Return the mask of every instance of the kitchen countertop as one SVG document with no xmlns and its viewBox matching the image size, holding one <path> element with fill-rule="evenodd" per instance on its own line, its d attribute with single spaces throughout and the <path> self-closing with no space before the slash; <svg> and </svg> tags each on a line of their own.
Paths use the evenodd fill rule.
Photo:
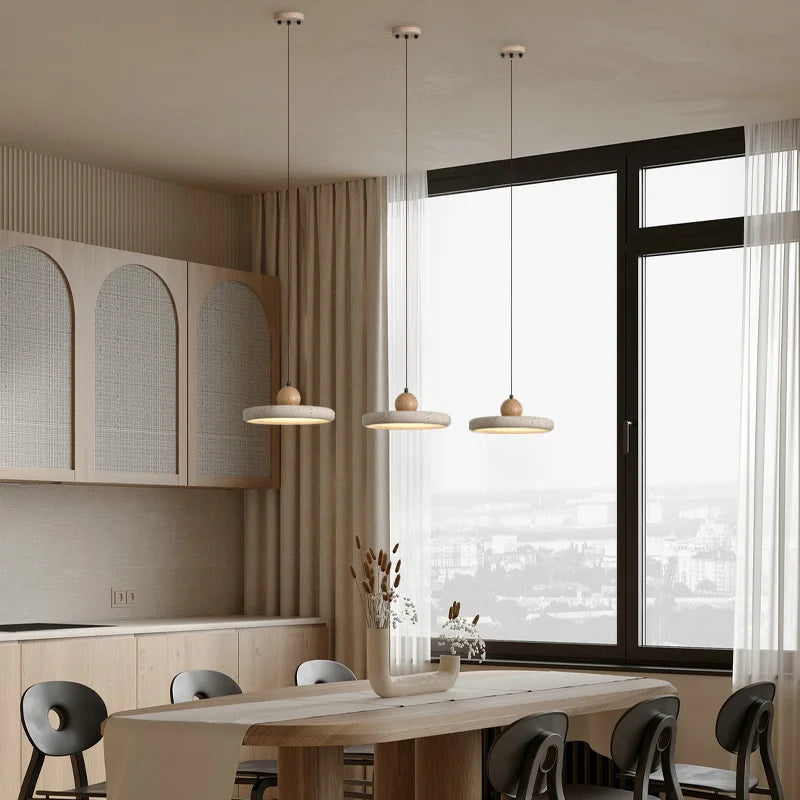
<svg viewBox="0 0 800 800">
<path fill-rule="evenodd" d="M 135 635 L 178 632 L 254 628 L 320 624 L 324 624 L 324 619 L 315 617 L 269 617 L 247 616 L 111 620 L 86 620 L 86 624 L 106 625 L 110 627 L 83 627 L 42 631 L 16 632 L 0 632 L 0 643 L 11 642 L 106 636 Z"/>
</svg>

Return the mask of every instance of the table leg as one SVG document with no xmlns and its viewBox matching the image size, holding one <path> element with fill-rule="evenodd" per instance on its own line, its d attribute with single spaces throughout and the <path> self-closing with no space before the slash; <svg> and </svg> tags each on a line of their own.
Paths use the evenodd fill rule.
<svg viewBox="0 0 800 800">
<path fill-rule="evenodd" d="M 379 744 L 375 744 L 374 791 L 375 800 L 415 800 L 415 740 L 406 740 Z"/>
<path fill-rule="evenodd" d="M 482 739 L 481 730 L 462 733 L 428 737 L 415 740 L 416 792 L 416 800 L 481 800 L 482 790 Z"/>
<path fill-rule="evenodd" d="M 343 800 L 343 747 L 281 747 L 278 751 L 278 800 Z"/>
</svg>

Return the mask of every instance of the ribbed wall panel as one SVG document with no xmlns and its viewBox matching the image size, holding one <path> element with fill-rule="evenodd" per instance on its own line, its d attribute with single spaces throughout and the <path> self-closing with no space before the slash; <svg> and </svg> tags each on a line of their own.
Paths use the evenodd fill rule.
<svg viewBox="0 0 800 800">
<path fill-rule="evenodd" d="M 0 145 L 0 228 L 225 267 L 249 269 L 249 251 L 241 243 L 244 226 L 245 198 L 180 185 Z"/>
</svg>

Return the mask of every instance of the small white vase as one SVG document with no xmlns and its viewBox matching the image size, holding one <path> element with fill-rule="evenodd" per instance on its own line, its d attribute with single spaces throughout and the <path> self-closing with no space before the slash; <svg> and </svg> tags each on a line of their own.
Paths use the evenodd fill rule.
<svg viewBox="0 0 800 800">
<path fill-rule="evenodd" d="M 389 628 L 368 628 L 366 640 L 367 654 L 367 676 L 373 690 L 381 697 L 391 697 L 406 696 L 447 691 L 456 683 L 460 669 L 460 656 L 441 655 L 438 671 L 399 676 L 391 676 L 391 632 Z"/>
</svg>

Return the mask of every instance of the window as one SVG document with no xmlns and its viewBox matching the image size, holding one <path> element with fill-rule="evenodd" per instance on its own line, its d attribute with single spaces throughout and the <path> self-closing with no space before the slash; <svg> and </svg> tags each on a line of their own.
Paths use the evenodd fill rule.
<svg viewBox="0 0 800 800">
<path fill-rule="evenodd" d="M 642 267 L 643 285 L 643 452 L 645 595 L 644 623 L 645 645 L 703 648 L 731 648 L 733 637 L 733 600 L 736 572 L 739 393 L 741 350 L 743 268 L 742 250 L 737 248 L 647 257 Z"/>
<path fill-rule="evenodd" d="M 524 185 L 515 188 L 515 392 L 529 414 L 555 417 L 555 431 L 532 442 L 519 437 L 487 437 L 469 432 L 470 417 L 498 413 L 509 382 L 508 188 L 434 197 L 427 206 L 422 325 L 436 325 L 437 335 L 427 337 L 421 381 L 432 407 L 447 408 L 454 422 L 447 434 L 426 439 L 430 476 L 433 615 L 444 616 L 453 598 L 469 598 L 468 607 L 481 614 L 484 634 L 496 640 L 601 643 L 617 643 L 616 271 L 616 173 Z M 576 227 L 584 233 L 566 248 Z"/>
<path fill-rule="evenodd" d="M 643 188 L 642 217 L 645 226 L 656 226 L 735 217 L 740 217 L 744 214 L 745 180 L 744 157 L 739 157 L 657 167 L 650 167 L 643 170 L 642 178 Z"/>
<path fill-rule="evenodd" d="M 469 599 L 469 613 L 481 613 L 491 658 L 730 669 L 735 552 L 742 266 L 743 131 L 731 130 L 520 159 L 515 162 L 515 393 L 529 413 L 553 417 L 555 431 L 543 437 L 482 437 L 467 430 L 471 416 L 494 413 L 508 386 L 508 197 L 506 164 L 500 162 L 429 172 L 425 254 L 420 279 L 420 334 L 425 344 L 420 376 L 427 406 L 449 410 L 454 422 L 445 434 L 425 437 L 427 516 L 431 533 L 432 617 L 441 618 L 452 599 Z"/>
</svg>

